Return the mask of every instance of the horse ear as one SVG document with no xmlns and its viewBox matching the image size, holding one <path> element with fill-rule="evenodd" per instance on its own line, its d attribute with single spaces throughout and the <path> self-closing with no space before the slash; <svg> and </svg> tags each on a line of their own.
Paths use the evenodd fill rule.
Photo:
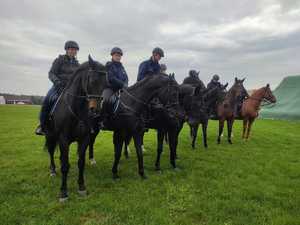
<svg viewBox="0 0 300 225">
<path fill-rule="evenodd" d="M 246 78 L 245 78 L 241 80 L 242 84 L 244 82 Z"/>
<path fill-rule="evenodd" d="M 269 89 L 270 85 L 269 82 L 266 87 L 268 87 Z"/>
<path fill-rule="evenodd" d="M 226 89 L 228 85 L 228 81 L 223 87 L 225 89 Z"/>
<path fill-rule="evenodd" d="M 235 78 L 235 82 L 238 82 L 238 78 L 236 76 Z"/>
<path fill-rule="evenodd" d="M 89 66 L 92 68 L 96 67 L 95 66 L 95 62 L 92 58 L 90 54 L 89 54 L 88 58 Z"/>
</svg>

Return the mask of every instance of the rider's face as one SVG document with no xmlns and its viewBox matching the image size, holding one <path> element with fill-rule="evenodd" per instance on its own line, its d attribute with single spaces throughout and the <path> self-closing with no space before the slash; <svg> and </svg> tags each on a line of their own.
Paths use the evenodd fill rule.
<svg viewBox="0 0 300 225">
<path fill-rule="evenodd" d="M 120 62 L 122 57 L 122 55 L 118 53 L 114 53 L 112 56 L 112 60 L 118 62 Z"/>
<path fill-rule="evenodd" d="M 162 57 L 158 54 L 153 54 L 153 60 L 159 62 L 161 58 Z"/>
<path fill-rule="evenodd" d="M 67 55 L 71 57 L 76 57 L 77 53 L 77 49 L 75 48 L 68 48 L 66 52 Z"/>
</svg>

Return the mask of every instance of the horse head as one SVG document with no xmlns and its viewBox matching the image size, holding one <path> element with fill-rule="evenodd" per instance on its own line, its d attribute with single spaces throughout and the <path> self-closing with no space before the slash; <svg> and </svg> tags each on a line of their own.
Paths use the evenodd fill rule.
<svg viewBox="0 0 300 225">
<path fill-rule="evenodd" d="M 270 88 L 270 86 L 268 83 L 264 88 L 265 91 L 264 94 L 263 98 L 272 103 L 276 103 L 276 101 L 277 101 L 275 96 L 273 94 Z"/>
</svg>

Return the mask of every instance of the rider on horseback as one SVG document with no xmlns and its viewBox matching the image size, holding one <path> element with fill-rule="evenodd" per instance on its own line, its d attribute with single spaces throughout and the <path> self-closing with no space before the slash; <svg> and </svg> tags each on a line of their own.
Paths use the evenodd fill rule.
<svg viewBox="0 0 300 225">
<path fill-rule="evenodd" d="M 190 70 L 189 72 L 189 76 L 184 79 L 183 84 L 188 84 L 194 87 L 200 87 L 201 89 L 205 88 L 205 87 L 204 83 L 200 80 L 199 75 L 200 71 L 198 72 L 195 70 Z"/>
<path fill-rule="evenodd" d="M 114 47 L 111 51 L 112 60 L 106 63 L 107 73 L 108 73 L 107 78 L 108 82 L 106 90 L 105 88 L 102 95 L 104 103 L 108 102 L 111 100 L 111 96 L 123 88 L 128 86 L 128 77 L 126 72 L 121 62 L 121 57 L 122 59 L 123 54 L 122 50 L 118 47 Z"/>
<path fill-rule="evenodd" d="M 216 87 L 221 88 L 222 88 L 222 86 L 220 82 L 219 81 L 220 78 L 219 75 L 215 74 L 215 76 L 214 74 L 211 80 L 208 84 L 207 87 L 208 89 L 212 89 Z"/>
<path fill-rule="evenodd" d="M 53 84 L 52 88 L 48 92 L 43 102 L 40 114 L 40 124 L 37 128 L 35 132 L 38 135 L 45 135 L 45 125 L 51 111 L 54 105 L 61 94 L 63 90 L 66 86 L 73 73 L 80 65 L 76 58 L 77 53 L 79 49 L 79 45 L 74 41 L 67 41 L 64 47 L 66 51 L 66 54 L 60 55 L 55 59 L 49 72 L 49 78 Z"/>
<path fill-rule="evenodd" d="M 138 72 L 137 81 L 139 81 L 145 78 L 146 76 L 155 74 L 159 74 L 161 71 L 161 67 L 159 63 L 160 60 L 163 56 L 164 58 L 164 52 L 161 48 L 157 47 L 153 49 L 151 58 L 141 63 L 139 66 Z"/>
</svg>

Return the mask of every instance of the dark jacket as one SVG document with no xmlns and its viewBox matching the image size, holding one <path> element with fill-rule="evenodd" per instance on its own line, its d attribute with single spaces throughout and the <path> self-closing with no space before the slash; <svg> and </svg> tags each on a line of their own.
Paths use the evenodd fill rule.
<svg viewBox="0 0 300 225">
<path fill-rule="evenodd" d="M 159 74 L 161 69 L 160 65 L 159 63 L 152 60 L 152 58 L 149 59 L 141 63 L 139 66 L 137 78 L 137 81 L 139 81 L 145 78 L 146 76 L 155 74 Z"/>
<path fill-rule="evenodd" d="M 65 55 L 59 55 L 54 61 L 50 70 L 48 74 L 49 79 L 52 81 L 55 86 L 65 86 L 71 77 L 74 72 L 80 65 L 77 60 L 76 58 L 70 58 L 69 56 Z"/>
<path fill-rule="evenodd" d="M 217 81 L 211 80 L 207 86 L 208 89 L 212 89 L 216 87 L 221 88 L 222 88 L 222 87 L 221 83 Z"/>
<path fill-rule="evenodd" d="M 205 88 L 205 85 L 204 84 L 198 77 L 194 76 L 189 76 L 185 78 L 183 82 L 183 84 L 188 84 L 193 86 L 196 87 L 200 86 L 202 88 L 200 89 Z"/>
<path fill-rule="evenodd" d="M 108 74 L 108 83 L 109 81 L 108 87 L 111 88 L 115 91 L 116 91 L 123 88 L 128 86 L 128 77 L 126 72 L 122 64 L 123 63 L 118 62 L 110 61 L 106 63 L 106 66 Z"/>
</svg>

